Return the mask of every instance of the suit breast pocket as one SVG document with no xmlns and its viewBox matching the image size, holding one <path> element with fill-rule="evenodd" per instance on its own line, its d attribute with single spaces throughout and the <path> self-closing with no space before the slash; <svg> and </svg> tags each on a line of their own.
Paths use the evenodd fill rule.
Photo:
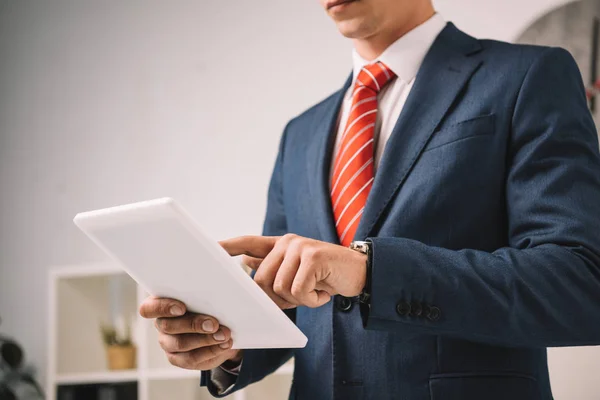
<svg viewBox="0 0 600 400">
<path fill-rule="evenodd" d="M 459 122 L 450 124 L 449 126 L 444 126 L 435 132 L 424 151 L 432 150 L 455 142 L 494 134 L 495 128 L 495 114 L 489 114 L 476 117 Z"/>
<path fill-rule="evenodd" d="M 536 379 L 528 375 L 515 374 L 511 373 L 496 373 L 484 374 L 476 373 L 470 374 L 466 373 L 462 374 L 443 374 L 431 376 L 429 381 L 431 400 L 459 400 L 474 399 L 497 400 L 541 400 L 540 390 Z"/>
</svg>

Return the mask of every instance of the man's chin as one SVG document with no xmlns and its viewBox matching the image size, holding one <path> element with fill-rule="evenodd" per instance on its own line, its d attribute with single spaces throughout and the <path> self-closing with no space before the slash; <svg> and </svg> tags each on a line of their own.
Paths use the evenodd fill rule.
<svg viewBox="0 0 600 400">
<path fill-rule="evenodd" d="M 355 18 L 342 21 L 337 21 L 336 25 L 340 33 L 347 38 L 352 39 L 358 39 L 363 38 L 369 36 L 369 33 L 365 26 L 364 22 L 358 18 Z"/>
</svg>

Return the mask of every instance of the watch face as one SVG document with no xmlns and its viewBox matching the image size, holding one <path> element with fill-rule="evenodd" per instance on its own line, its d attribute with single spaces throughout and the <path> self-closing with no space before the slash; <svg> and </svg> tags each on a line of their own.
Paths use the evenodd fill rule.
<svg viewBox="0 0 600 400">
<path fill-rule="evenodd" d="M 599 54 L 600 48 L 600 0 L 584 0 L 567 4 L 554 10 L 543 16 L 526 29 L 517 40 L 517 43 L 533 44 L 549 46 L 557 46 L 565 48 L 573 55 L 579 66 L 587 92 L 588 104 L 598 128 L 600 120 L 600 58 Z"/>
<path fill-rule="evenodd" d="M 364 241 L 355 241 L 351 243 L 349 247 L 353 250 L 355 250 L 365 254 L 367 254 L 369 249 L 369 243 Z"/>
</svg>

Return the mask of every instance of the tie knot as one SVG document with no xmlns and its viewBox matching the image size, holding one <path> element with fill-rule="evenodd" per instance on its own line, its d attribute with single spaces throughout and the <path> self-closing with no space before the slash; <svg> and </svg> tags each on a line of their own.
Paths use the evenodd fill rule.
<svg viewBox="0 0 600 400">
<path fill-rule="evenodd" d="M 365 86 L 371 89 L 377 93 L 384 88 L 386 84 L 396 76 L 386 65 L 379 61 L 375 63 L 367 65 L 359 72 L 356 83 L 356 87 Z"/>
</svg>

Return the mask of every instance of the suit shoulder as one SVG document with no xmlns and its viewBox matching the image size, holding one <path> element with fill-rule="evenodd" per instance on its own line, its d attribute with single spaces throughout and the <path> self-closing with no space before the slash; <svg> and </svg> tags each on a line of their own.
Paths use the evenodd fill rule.
<svg viewBox="0 0 600 400">
<path fill-rule="evenodd" d="M 506 55 L 532 57 L 534 58 L 551 47 L 542 45 L 524 44 L 511 43 L 502 41 L 487 39 L 478 39 L 479 42 L 484 50 L 488 52 Z"/>
<path fill-rule="evenodd" d="M 562 48 L 527 44 L 515 44 L 492 40 L 478 40 L 481 51 L 471 56 L 479 58 L 482 63 L 479 72 L 482 79 L 490 84 L 496 81 L 498 90 L 507 93 L 519 94 L 524 84 L 529 81 L 540 82 L 544 81 L 548 82 L 551 77 L 561 76 L 580 87 L 581 72 L 574 58 L 567 50 Z"/>
<path fill-rule="evenodd" d="M 490 61 L 496 66 L 504 66 L 516 72 L 520 70 L 526 72 L 534 64 L 539 61 L 552 60 L 563 64 L 566 63 L 575 64 L 573 57 L 569 51 L 563 48 L 528 44 L 516 44 L 493 40 L 483 39 L 479 41 L 483 49 L 482 56 L 486 61 Z"/>
</svg>

